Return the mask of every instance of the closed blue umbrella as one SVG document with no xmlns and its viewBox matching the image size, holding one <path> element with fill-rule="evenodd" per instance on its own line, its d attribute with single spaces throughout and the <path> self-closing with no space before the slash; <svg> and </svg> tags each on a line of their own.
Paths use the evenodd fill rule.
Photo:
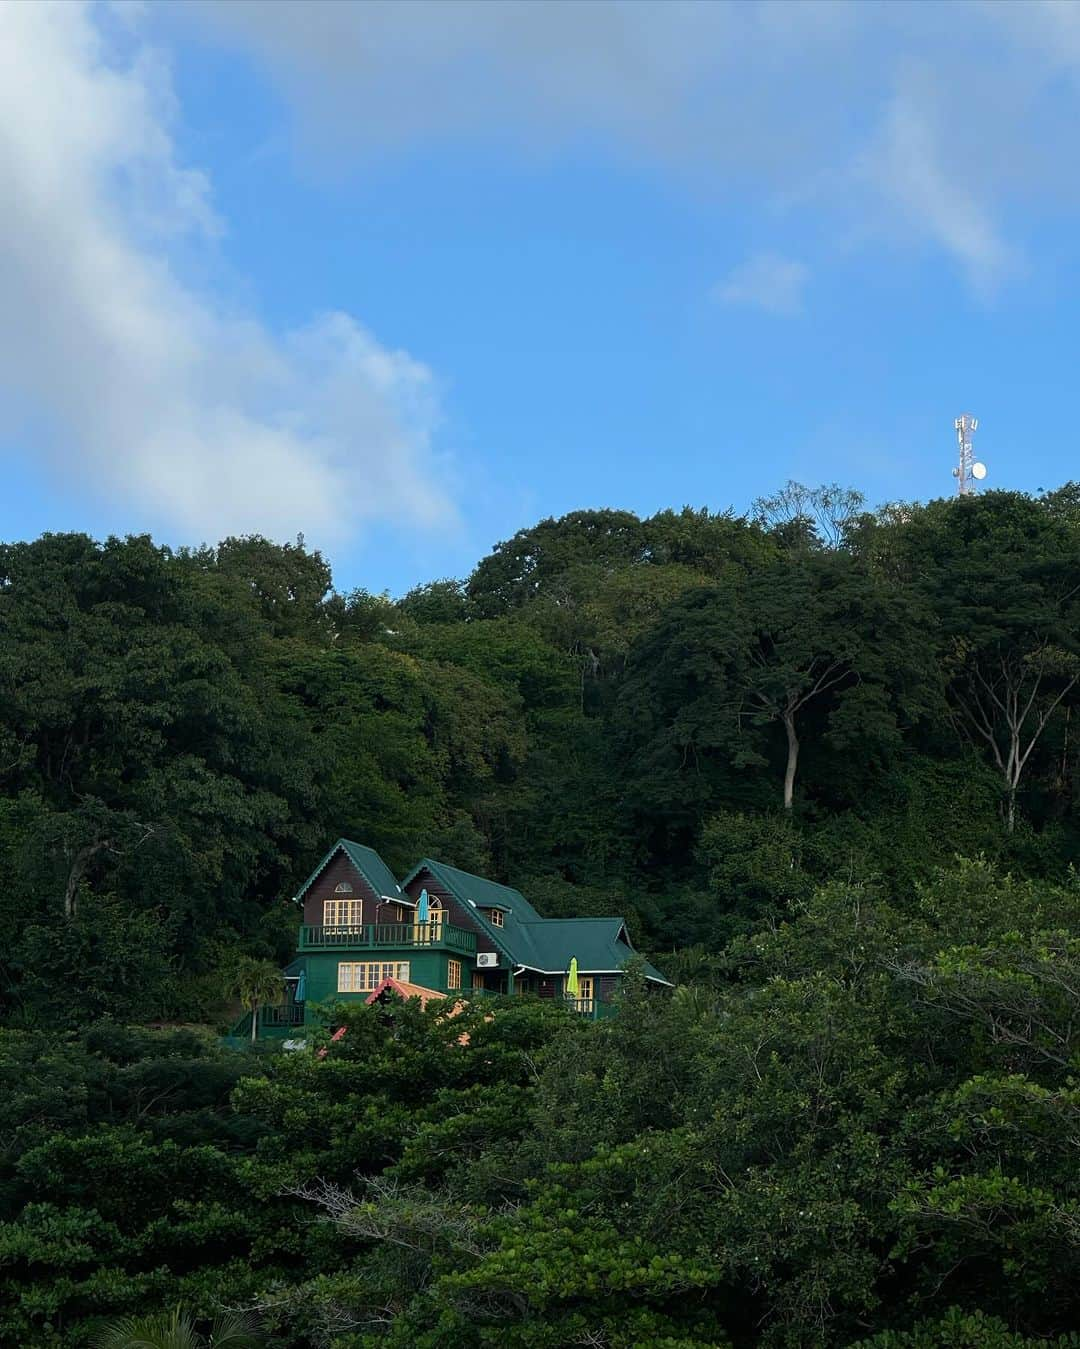
<svg viewBox="0 0 1080 1349">
<path fill-rule="evenodd" d="M 416 919 L 418 923 L 425 924 L 429 922 L 430 918 L 430 907 L 428 894 L 425 887 L 421 892 L 418 903 L 416 914 Z"/>
<path fill-rule="evenodd" d="M 305 1001 L 306 997 L 306 970 L 302 970 L 299 975 L 296 986 L 294 998 L 295 1002 L 299 1003 Z"/>
</svg>

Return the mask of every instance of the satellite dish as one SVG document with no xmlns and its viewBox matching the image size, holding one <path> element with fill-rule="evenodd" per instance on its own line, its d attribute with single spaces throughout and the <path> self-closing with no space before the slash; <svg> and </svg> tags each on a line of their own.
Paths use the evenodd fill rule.
<svg viewBox="0 0 1080 1349">
<path fill-rule="evenodd" d="M 972 464 L 971 471 L 973 477 L 977 480 L 983 480 L 987 474 L 987 467 L 981 462 L 977 461 Z"/>
</svg>

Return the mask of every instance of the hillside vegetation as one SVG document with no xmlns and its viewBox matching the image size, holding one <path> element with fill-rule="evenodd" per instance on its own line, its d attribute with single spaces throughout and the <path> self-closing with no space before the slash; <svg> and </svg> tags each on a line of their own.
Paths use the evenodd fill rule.
<svg viewBox="0 0 1080 1349">
<path fill-rule="evenodd" d="M 1080 1343 L 1080 935 L 1080 487 L 1032 498 L 1007 492 L 867 512 L 856 493 L 790 485 L 751 515 L 593 511 L 545 521 L 497 546 L 466 581 L 438 580 L 400 598 L 337 591 L 319 554 L 250 537 L 195 551 L 64 534 L 0 549 L 0 1344 L 82 1347 L 115 1318 L 184 1307 L 206 1325 L 222 1307 L 256 1309 L 266 1345 L 278 1346 L 835 1346 L 887 1349 Z M 223 1049 L 238 967 L 290 958 L 298 915 L 287 899 L 338 835 L 370 843 L 399 874 L 423 854 L 515 884 L 547 915 L 623 914 L 636 944 L 679 986 L 672 997 L 649 997 L 632 977 L 617 1019 L 593 1023 L 527 999 L 484 1001 L 448 1022 L 436 1009 L 349 1010 L 349 1032 L 322 1057 Z"/>
</svg>

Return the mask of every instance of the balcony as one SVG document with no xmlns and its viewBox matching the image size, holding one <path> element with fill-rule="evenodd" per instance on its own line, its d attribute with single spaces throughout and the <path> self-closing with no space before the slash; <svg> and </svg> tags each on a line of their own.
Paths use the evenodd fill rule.
<svg viewBox="0 0 1080 1349">
<path fill-rule="evenodd" d="M 299 951 L 308 952 L 333 950 L 428 949 L 446 950 L 470 956 L 476 953 L 476 933 L 444 923 L 419 924 L 369 924 L 345 926 L 305 925 L 300 928 Z"/>
</svg>

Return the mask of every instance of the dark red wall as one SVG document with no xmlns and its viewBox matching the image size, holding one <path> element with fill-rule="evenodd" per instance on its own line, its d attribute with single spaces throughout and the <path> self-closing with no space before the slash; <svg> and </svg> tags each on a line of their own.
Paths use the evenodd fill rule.
<svg viewBox="0 0 1080 1349">
<path fill-rule="evenodd" d="M 446 921 L 454 926 L 477 933 L 477 952 L 494 952 L 499 950 L 475 916 L 475 912 L 470 906 L 462 904 L 451 894 L 425 869 L 412 879 L 405 888 L 405 893 L 414 900 L 418 900 L 421 890 L 427 889 L 430 900 L 438 897 L 447 913 Z M 507 963 L 506 957 L 500 952 L 500 968 L 505 970 Z"/>
<path fill-rule="evenodd" d="M 335 898 L 362 900 L 362 922 L 376 923 L 376 905 L 378 905 L 378 922 L 387 924 L 411 921 L 411 910 L 405 906 L 383 902 L 343 853 L 339 851 L 331 860 L 312 884 L 304 897 L 303 910 L 303 923 L 310 925 L 323 925 L 323 901 Z M 353 888 L 352 895 L 335 896 L 335 887 L 342 882 L 348 882 Z"/>
</svg>

